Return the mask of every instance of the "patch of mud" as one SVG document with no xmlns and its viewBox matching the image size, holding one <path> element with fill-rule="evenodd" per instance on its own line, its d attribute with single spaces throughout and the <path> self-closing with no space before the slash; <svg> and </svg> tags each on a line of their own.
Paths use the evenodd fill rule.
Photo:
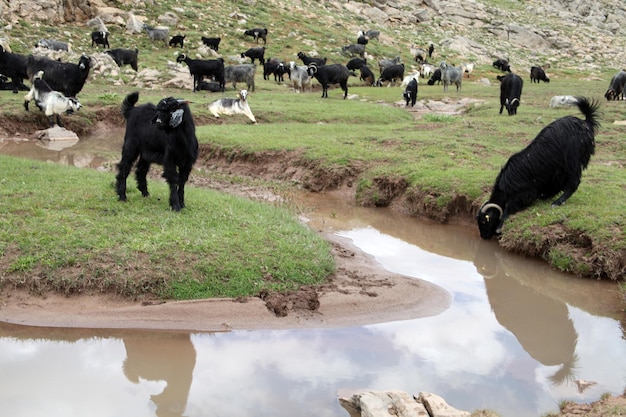
<svg viewBox="0 0 626 417">
<path fill-rule="evenodd" d="M 425 114 L 431 115 L 456 116 L 466 113 L 470 107 L 484 103 L 484 100 L 475 99 L 466 97 L 459 99 L 453 99 L 445 96 L 442 100 L 431 100 L 427 99 L 423 100 L 418 100 L 413 107 L 407 107 L 405 101 L 399 101 L 393 104 L 397 107 L 405 107 L 407 111 L 411 113 L 416 120 L 422 119 Z"/>
</svg>

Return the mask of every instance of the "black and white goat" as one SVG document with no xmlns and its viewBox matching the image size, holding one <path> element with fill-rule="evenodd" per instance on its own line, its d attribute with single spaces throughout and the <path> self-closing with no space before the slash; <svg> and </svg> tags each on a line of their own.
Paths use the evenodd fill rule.
<svg viewBox="0 0 626 417">
<path fill-rule="evenodd" d="M 20 87 L 25 79 L 29 78 L 27 71 L 29 56 L 8 52 L 0 44 L 0 74 L 1 74 L 11 79 L 13 93 L 17 94 Z"/>
<path fill-rule="evenodd" d="M 540 83 L 540 80 L 549 84 L 550 80 L 547 76 L 543 68 L 542 68 L 538 66 L 532 66 L 530 70 L 530 78 L 532 83 Z"/>
<path fill-rule="evenodd" d="M 348 81 L 350 74 L 350 72 L 346 66 L 342 64 L 335 64 L 318 66 L 312 63 L 307 69 L 309 76 L 314 77 L 321 84 L 323 92 L 321 98 L 328 98 L 328 86 L 331 84 L 340 84 L 341 89 L 344 91 L 344 99 L 346 99 L 348 92 Z"/>
<path fill-rule="evenodd" d="M 91 58 L 83 53 L 79 59 L 78 63 L 61 62 L 44 57 L 35 57 L 29 54 L 27 66 L 27 73 L 30 80 L 40 71 L 44 71 L 43 79 L 49 84 L 52 89 L 60 92 L 67 97 L 76 97 L 85 85 L 87 79 L 92 65 Z"/>
<path fill-rule="evenodd" d="M 299 59 L 303 62 L 304 65 L 308 67 L 310 64 L 314 64 L 318 66 L 325 65 L 327 62 L 327 58 L 315 57 L 307 56 L 304 52 L 300 51 L 297 55 Z"/>
<path fill-rule="evenodd" d="M 208 105 L 208 110 L 214 117 L 218 118 L 222 115 L 230 115 L 241 114 L 247 116 L 253 123 L 257 123 L 248 103 L 248 92 L 245 90 L 241 90 L 238 94 L 238 98 L 223 98 L 215 100 Z"/>
<path fill-rule="evenodd" d="M 368 30 L 364 31 L 359 31 L 357 35 L 357 37 L 359 37 L 363 36 L 370 40 L 373 39 L 379 40 L 380 32 L 381 31 L 375 30 Z"/>
<path fill-rule="evenodd" d="M 256 66 L 252 64 L 242 64 L 240 65 L 230 65 L 225 67 L 224 71 L 225 83 L 232 83 L 234 89 L 236 89 L 236 83 L 241 82 L 246 83 L 248 91 L 254 91 L 255 87 L 255 81 L 254 81 L 256 70 Z"/>
<path fill-rule="evenodd" d="M 500 107 L 499 114 L 502 114 L 504 108 L 506 107 L 509 116 L 516 115 L 518 107 L 521 103 L 521 97 L 523 86 L 523 81 L 521 77 L 514 73 L 510 73 L 504 76 L 497 76 L 501 83 L 500 90 Z"/>
<path fill-rule="evenodd" d="M 211 49 L 215 51 L 219 51 L 219 46 L 221 41 L 221 37 L 209 37 L 201 36 L 201 39 L 202 43 Z"/>
<path fill-rule="evenodd" d="M 441 80 L 443 84 L 444 88 L 444 92 L 447 92 L 450 85 L 455 84 L 457 93 L 461 92 L 463 75 L 463 70 L 459 67 L 449 66 L 444 62 L 440 63 L 441 76 Z"/>
<path fill-rule="evenodd" d="M 117 48 L 118 49 L 108 50 L 104 52 L 112 57 L 112 58 L 119 67 L 126 65 L 130 65 L 133 70 L 138 71 L 138 49 L 133 50 L 129 49 Z"/>
<path fill-rule="evenodd" d="M 605 93 L 605 97 L 608 101 L 619 100 L 617 99 L 624 100 L 624 91 L 626 84 L 626 70 L 622 70 L 614 75 L 611 80 L 608 88 Z"/>
<path fill-rule="evenodd" d="M 284 81 L 284 75 L 290 73 L 287 65 L 284 61 L 277 58 L 272 58 L 264 64 L 263 78 L 266 80 L 269 80 L 270 75 L 274 74 L 274 81 L 280 83 Z"/>
<path fill-rule="evenodd" d="M 489 200 L 482 206 L 477 214 L 477 221 L 481 237 L 487 239 L 500 234 L 505 220 L 510 215 L 525 209 L 531 205 L 538 199 L 550 199 L 562 192 L 561 196 L 552 202 L 552 206 L 558 206 L 564 203 L 577 189 L 581 181 L 582 172 L 587 166 L 595 150 L 595 135 L 600 126 L 598 111 L 598 103 L 583 97 L 577 97 L 577 106 L 584 116 L 585 120 L 570 115 L 556 120 L 542 129 L 532 142 L 523 150 L 512 155 L 498 174 Z"/>
<path fill-rule="evenodd" d="M 186 35 L 175 35 L 170 39 L 169 44 L 170 47 L 177 47 L 184 48 L 184 41 L 186 37 Z"/>
<path fill-rule="evenodd" d="M 195 131 L 195 124 L 187 101 L 170 97 L 162 99 L 156 106 L 151 103 L 136 106 L 139 96 L 137 91 L 126 96 L 120 108 L 126 121 L 126 128 L 121 160 L 117 165 L 116 190 L 120 201 L 127 201 L 126 180 L 137 160 L 135 173 L 138 188 L 144 197 L 149 196 L 146 177 L 152 163 L 163 165 L 163 176 L 168 184 L 170 192 L 169 205 L 171 209 L 178 212 L 185 207 L 184 189 L 192 168 L 198 157 L 198 143 Z"/>
<path fill-rule="evenodd" d="M 109 39 L 109 32 L 105 31 L 93 31 L 91 34 L 91 41 L 92 41 L 91 45 L 92 47 L 97 46 L 102 46 L 106 48 L 110 48 Z"/>
<path fill-rule="evenodd" d="M 250 48 L 246 51 L 242 53 L 241 54 L 241 58 L 245 58 L 247 57 L 251 59 L 251 63 L 254 64 L 257 59 L 259 60 L 261 66 L 265 64 L 265 60 L 264 56 L 265 52 L 265 46 L 261 47 Z"/>
<path fill-rule="evenodd" d="M 440 68 L 436 68 L 432 74 L 430 78 L 427 83 L 429 85 L 434 85 L 435 83 L 440 84 L 442 81 L 442 72 Z"/>
<path fill-rule="evenodd" d="M 407 85 L 404 91 L 403 96 L 406 102 L 405 106 L 408 107 L 409 105 L 413 108 L 417 100 L 418 88 L 418 82 L 416 78 L 412 78 Z"/>
<path fill-rule="evenodd" d="M 221 91 L 224 91 L 225 85 L 225 70 L 223 58 L 211 59 L 212 60 L 192 59 L 183 53 L 178 55 L 176 62 L 179 63 L 185 62 L 187 64 L 190 73 L 193 78 L 193 92 L 197 91 L 200 83 L 204 77 L 212 77 L 221 85 Z"/>
<path fill-rule="evenodd" d="M 263 40 L 264 44 L 266 44 L 268 31 L 267 28 L 254 28 L 252 29 L 248 29 L 244 31 L 244 36 L 249 36 L 253 37 L 256 43 L 258 43 L 258 40 L 261 39 Z"/>
<path fill-rule="evenodd" d="M 298 65 L 293 61 L 289 61 L 289 76 L 292 83 L 293 90 L 297 93 L 299 93 L 307 88 L 311 89 L 311 77 L 308 71 L 308 67 L 302 65 Z"/>
<path fill-rule="evenodd" d="M 37 106 L 49 118 L 50 127 L 54 127 L 55 121 L 59 127 L 63 127 L 60 118 L 60 114 L 70 114 L 79 110 L 82 106 L 76 98 L 64 96 L 62 93 L 53 90 L 43 78 L 43 71 L 39 71 L 33 78 L 32 85 L 29 93 L 24 96 L 24 107 L 27 112 L 29 109 L 29 103 L 34 100 Z"/>
</svg>

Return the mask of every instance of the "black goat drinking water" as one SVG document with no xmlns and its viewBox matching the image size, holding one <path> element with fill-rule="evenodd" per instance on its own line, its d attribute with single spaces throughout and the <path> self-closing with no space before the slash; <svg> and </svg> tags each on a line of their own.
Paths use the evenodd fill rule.
<svg viewBox="0 0 626 417">
<path fill-rule="evenodd" d="M 598 111 L 598 103 L 583 97 L 577 97 L 577 106 L 584 116 L 585 120 L 570 115 L 556 120 L 542 129 L 533 141 L 523 150 L 511 156 L 496 178 L 490 198 L 480 209 L 477 215 L 477 221 L 481 237 L 487 239 L 500 234 L 504 221 L 509 215 L 523 210 L 531 205 L 538 199 L 551 199 L 562 191 L 562 195 L 552 202 L 552 206 L 558 206 L 565 202 L 577 189 L 581 180 L 582 170 L 586 168 L 595 150 L 595 135 L 600 126 Z"/>
<path fill-rule="evenodd" d="M 133 92 L 126 96 L 121 107 L 122 113 L 127 122 L 121 161 L 117 164 L 116 189 L 120 201 L 126 201 L 126 180 L 134 164 L 138 160 L 135 173 L 138 187 L 144 197 L 149 196 L 146 177 L 152 163 L 162 164 L 164 170 L 162 175 L 168 183 L 170 191 L 169 204 L 172 210 L 179 211 L 185 207 L 184 188 L 198 155 L 198 142 L 196 137 L 194 120 L 187 101 L 170 97 L 162 99 L 156 106 L 151 103 L 135 106 L 139 97 L 139 92 Z"/>
</svg>

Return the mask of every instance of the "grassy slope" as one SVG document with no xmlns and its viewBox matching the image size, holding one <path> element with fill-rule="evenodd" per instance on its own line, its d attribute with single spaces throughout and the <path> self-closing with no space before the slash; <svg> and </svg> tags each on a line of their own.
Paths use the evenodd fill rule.
<svg viewBox="0 0 626 417">
<path fill-rule="evenodd" d="M 557 65 L 550 70 L 551 84 L 530 84 L 527 76 L 519 114 L 513 118 L 498 114 L 498 85 L 493 83 L 497 74 L 489 65 L 478 65 L 471 79 L 464 81 L 462 96 L 481 99 L 466 115 L 415 120 L 403 109 L 385 105 L 401 100 L 401 89 L 361 87 L 355 77 L 351 79 L 350 94 L 358 94 L 359 100 L 341 100 L 339 91 L 331 91 L 329 100 L 319 99 L 319 91 L 297 95 L 257 75 L 257 89 L 251 99 L 251 106 L 261 124 L 251 127 L 242 119 L 232 118 L 219 125 L 207 125 L 198 128 L 200 140 L 233 152 L 247 154 L 270 150 L 303 149 L 305 158 L 324 164 L 330 168 L 356 166 L 364 170 L 359 178 L 360 202 L 377 205 L 387 191 L 379 188 L 377 178 L 403 179 L 408 186 L 392 197 L 410 201 L 409 210 L 418 214 L 454 211 L 450 204 L 460 196 L 470 203 L 465 216 L 486 198 L 497 171 L 509 155 L 525 146 L 543 126 L 558 117 L 576 113 L 575 109 L 551 109 L 546 105 L 555 94 L 580 94 L 600 99 L 615 69 L 610 67 L 601 72 L 582 73 Z M 623 169 L 625 155 L 623 141 L 624 127 L 611 123 L 622 118 L 622 102 L 602 102 L 603 126 L 597 140 L 597 151 L 578 191 L 564 207 L 552 211 L 547 203 L 540 203 L 510 219 L 506 226 L 502 244 L 510 248 L 545 257 L 557 267 L 584 275 L 607 273 L 605 255 L 619 259 L 625 251 L 623 187 L 626 181 Z M 302 2 L 302 8 L 296 11 L 286 4 L 272 2 L 250 6 L 243 2 L 218 2 L 210 14 L 196 2 L 176 2 L 184 11 L 185 27 L 178 31 L 187 34 L 187 52 L 194 53 L 200 35 L 223 36 L 221 50 L 225 57 L 236 55 L 254 44 L 241 36 L 241 28 L 264 25 L 270 31 L 267 55 L 291 60 L 299 50 L 316 51 L 333 62 L 346 62 L 338 53 L 339 46 L 352 42 L 357 29 L 367 27 L 380 29 L 384 35 L 380 42 L 372 41 L 367 50 L 377 58 L 399 55 L 409 63 L 408 48 L 411 43 L 425 44 L 430 40 L 441 42 L 443 35 L 437 28 L 423 25 L 415 32 L 396 27 L 380 27 L 324 2 Z M 114 46 L 140 47 L 140 68 L 160 68 L 163 81 L 169 78 L 165 63 L 175 57 L 176 51 L 154 48 L 143 34 L 126 36 L 121 28 L 110 27 Z M 92 52 L 84 28 L 50 28 L 23 24 L 12 31 L 13 51 L 27 53 L 35 39 L 43 36 L 61 38 L 65 32 L 74 33 L 74 50 Z M 112 86 L 110 80 L 97 77 L 89 82 L 80 98 L 87 109 L 78 117 L 93 117 L 88 108 L 118 102 L 132 88 Z M 418 99 L 433 100 L 457 99 L 455 93 L 444 94 L 441 87 L 421 84 Z M 206 104 L 218 95 L 193 94 L 195 114 L 204 116 Z M 189 91 L 142 91 L 142 100 L 154 101 L 166 94 L 189 96 Z M 21 112 L 20 98 L 6 96 L 5 112 Z M 166 2 L 142 14 L 152 19 L 169 7 Z M 233 18 L 223 19 L 235 11 L 248 16 L 247 24 L 239 23 Z M 451 62 L 461 59 L 442 48 L 436 52 Z M 490 2 L 515 11 L 517 2 Z M 121 78 L 129 84 L 133 82 L 134 72 L 124 72 Z M 620 265 L 611 270 L 611 278 L 620 278 Z M 474 31 L 486 44 L 488 36 Z M 491 86 L 478 81 L 481 77 L 490 80 Z M 330 40 L 326 34 L 329 27 L 334 36 Z M 235 95 L 230 88 L 225 95 Z M 123 45 L 115 44 L 124 38 Z"/>
</svg>

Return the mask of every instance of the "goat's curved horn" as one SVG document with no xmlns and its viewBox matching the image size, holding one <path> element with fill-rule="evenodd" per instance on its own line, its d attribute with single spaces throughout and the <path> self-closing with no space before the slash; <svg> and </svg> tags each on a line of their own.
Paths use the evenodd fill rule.
<svg viewBox="0 0 626 417">
<path fill-rule="evenodd" d="M 485 213 L 489 208 L 494 208 L 498 210 L 501 218 L 503 214 L 503 209 L 498 205 L 494 203 L 486 203 L 481 207 L 480 211 L 481 213 Z"/>
</svg>

